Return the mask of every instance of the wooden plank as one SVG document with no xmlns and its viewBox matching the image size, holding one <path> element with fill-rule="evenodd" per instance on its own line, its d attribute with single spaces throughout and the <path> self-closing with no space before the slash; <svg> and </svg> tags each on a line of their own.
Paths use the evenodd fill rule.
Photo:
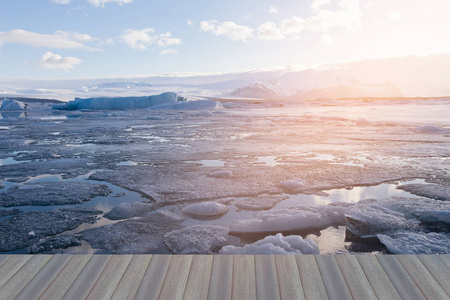
<svg viewBox="0 0 450 300">
<path fill-rule="evenodd" d="M 124 299 L 133 299 L 135 296 L 138 290 L 142 280 L 146 272 L 151 259 L 153 255 L 133 255 L 133 256 L 127 268 L 115 290 L 111 298 L 119 300 Z"/>
<path fill-rule="evenodd" d="M 212 268 L 209 288 L 208 295 L 208 299 L 231 299 L 232 293 L 233 260 L 233 256 L 229 255 L 214 255 Z"/>
<path fill-rule="evenodd" d="M 159 299 L 182 299 L 184 291 L 188 278 L 193 256 L 191 255 L 178 255 L 173 257 L 163 284 L 160 295 L 159 294 Z"/>
<path fill-rule="evenodd" d="M 16 300 L 22 300 L 37 299 L 45 290 L 52 282 L 64 267 L 70 259 L 71 257 L 67 255 L 54 255 L 45 265 L 34 277 L 22 291 L 17 295 Z"/>
<path fill-rule="evenodd" d="M 33 256 L 29 255 L 12 255 L 8 260 L 4 261 L 4 262 L 0 268 L 0 288 L 26 263 L 26 262 Z"/>
<path fill-rule="evenodd" d="M 0 255 L 0 267 L 3 263 L 4 262 L 12 256 L 10 255 Z"/>
<path fill-rule="evenodd" d="M 381 299 L 401 300 L 402 298 L 395 287 L 390 279 L 377 259 L 374 255 L 355 255 L 371 286 L 377 297 Z"/>
<path fill-rule="evenodd" d="M 415 255 L 399 255 L 395 258 L 397 258 L 422 292 L 426 298 L 438 300 L 439 299 L 448 299 L 448 296 L 444 290 L 440 286 L 430 273 Z"/>
<path fill-rule="evenodd" d="M 173 256 L 171 255 L 153 255 L 148 268 L 145 274 L 138 291 L 134 299 L 157 299 L 159 295 L 165 279 L 171 261 Z"/>
<path fill-rule="evenodd" d="M 317 262 L 329 299 L 352 299 L 352 296 L 341 271 L 337 262 L 334 256 L 330 255 L 315 255 Z"/>
<path fill-rule="evenodd" d="M 183 299 L 190 299 L 197 300 L 207 299 L 210 281 L 211 272 L 212 268 L 213 256 L 209 255 L 197 255 L 193 257 L 193 258 L 190 270 L 183 297 Z"/>
<path fill-rule="evenodd" d="M 394 255 L 377 255 L 376 257 L 389 277 L 399 293 L 403 299 L 407 299 L 411 300 L 416 299 L 426 299 L 421 292 L 409 275 L 408 273 Z"/>
<path fill-rule="evenodd" d="M 431 274 L 434 278 L 446 292 L 449 297 L 450 295 L 450 269 L 446 267 L 446 265 L 441 261 L 437 255 L 417 255 L 417 257 L 427 269 Z"/>
<path fill-rule="evenodd" d="M 450 254 L 446 254 L 444 255 L 438 255 L 439 258 L 443 261 L 446 266 L 450 269 Z"/>
<path fill-rule="evenodd" d="M 62 299 L 68 299 L 66 300 L 75 299 L 85 299 L 101 274 L 110 260 L 112 255 L 93 255 L 92 257 L 80 273 L 76 280 L 73 283 L 64 295 Z"/>
<path fill-rule="evenodd" d="M 318 267 L 317 262 L 315 256 L 311 255 L 298 255 L 294 258 L 296 258 L 298 268 L 301 280 L 304 295 L 307 300 L 319 299 L 323 300 L 328 299 L 328 297 L 324 283 Z"/>
<path fill-rule="evenodd" d="M 127 268 L 132 258 L 132 255 L 114 255 L 110 260 L 88 295 L 87 299 L 90 300 L 110 299 Z"/>
<path fill-rule="evenodd" d="M 346 255 L 336 255 L 335 257 L 337 261 L 345 280 L 354 299 L 371 299 L 376 300 L 377 298 L 360 265 L 356 258 L 354 256 Z"/>
<path fill-rule="evenodd" d="M 256 284 L 257 299 L 280 299 L 280 294 L 278 282 L 276 264 L 274 255 L 255 255 Z"/>
<path fill-rule="evenodd" d="M 71 255 L 70 261 L 65 265 L 63 269 L 48 287 L 40 297 L 41 300 L 50 299 L 56 300 L 61 299 L 76 279 L 93 255 L 91 254 L 87 255 Z"/>
<path fill-rule="evenodd" d="M 35 255 L 30 258 L 0 289 L 0 299 L 12 299 L 16 297 L 22 290 L 46 264 L 50 260 L 53 255 Z"/>
<path fill-rule="evenodd" d="M 232 299 L 243 299 L 256 300 L 256 289 L 255 266 L 255 260 L 253 255 L 233 255 L 233 264 L 232 287 Z"/>
<path fill-rule="evenodd" d="M 276 264 L 278 281 L 280 292 L 281 299 L 305 299 L 301 283 L 297 265 L 294 255 L 276 255 L 275 260 Z"/>
</svg>

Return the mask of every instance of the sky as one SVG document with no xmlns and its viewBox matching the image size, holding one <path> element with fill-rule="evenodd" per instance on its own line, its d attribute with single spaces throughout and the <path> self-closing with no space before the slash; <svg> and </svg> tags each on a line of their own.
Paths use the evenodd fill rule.
<svg viewBox="0 0 450 300">
<path fill-rule="evenodd" d="M 278 68 L 289 66 L 311 66 L 376 57 L 387 57 L 411 55 L 425 55 L 450 52 L 450 1 L 446 0 L 366 0 L 230 0 L 226 1 L 204 0 L 188 1 L 184 0 L 15 0 L 0 2 L 0 78 L 90 78 L 114 76 L 155 75 L 170 73 L 206 73 Z"/>
</svg>

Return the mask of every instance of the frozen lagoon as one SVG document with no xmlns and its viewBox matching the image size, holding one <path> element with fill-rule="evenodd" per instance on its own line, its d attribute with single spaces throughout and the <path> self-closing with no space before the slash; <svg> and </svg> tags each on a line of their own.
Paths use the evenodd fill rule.
<svg viewBox="0 0 450 300">
<path fill-rule="evenodd" d="M 30 246 L 49 236 L 72 234 L 79 240 L 81 245 L 58 251 L 73 253 L 97 252 L 104 253 L 169 253 L 165 240 L 170 237 L 170 248 L 182 252 L 181 245 L 199 237 L 190 234 L 189 226 L 205 225 L 201 233 L 207 232 L 211 225 L 229 229 L 228 244 L 235 247 L 244 247 L 279 233 L 309 238 L 316 242 L 320 253 L 329 253 L 406 251 L 396 244 L 423 243 L 423 247 L 415 247 L 419 253 L 437 244 L 436 251 L 449 253 L 449 208 L 445 202 L 449 200 L 450 128 L 450 100 L 383 100 L 367 102 L 362 100 L 298 102 L 220 100 L 225 109 L 197 110 L 144 109 L 120 111 L 53 111 L 46 104 L 30 105 L 28 114 L 5 115 L 0 124 L 0 172 L 0 199 L 17 189 L 15 209 L 20 209 L 23 213 L 0 217 L 0 227 L 13 236 L 21 236 Z M 32 191 L 43 181 L 105 185 L 112 192 L 108 195 L 94 196 L 84 202 L 70 205 L 26 206 L 20 204 L 40 201 Z M 75 213 L 80 223 L 49 230 L 38 228 L 22 233 L 14 221 L 19 218 L 32 224 L 37 221 L 31 211 L 44 211 L 73 219 L 74 213 L 63 213 L 58 209 L 67 207 L 94 208 L 100 211 L 94 224 L 91 211 Z M 210 216 L 182 212 L 189 205 L 213 201 L 227 207 L 228 212 Z M 224 244 L 223 239 L 215 246 L 214 239 L 197 241 L 207 253 L 217 253 Z M 404 211 L 405 201 L 427 203 L 427 211 Z M 103 216 L 120 204 L 124 218 L 111 220 Z M 380 222 L 380 229 L 369 236 L 361 233 L 371 221 Z M 265 241 L 279 241 L 264 248 L 294 249 L 281 245 L 283 239 L 270 238 Z M 364 217 L 356 211 L 370 205 L 372 214 Z M 403 184 L 418 184 L 415 189 L 395 189 Z M 358 230 L 347 231 L 348 215 Z M 68 184 L 54 189 L 73 193 Z M 28 252 L 27 246 L 12 251 L 22 253 Z M 174 235 L 180 239 L 180 245 L 174 245 Z M 24 190 L 30 190 L 29 196 L 21 196 Z M 394 208 L 385 203 L 401 203 Z"/>
</svg>

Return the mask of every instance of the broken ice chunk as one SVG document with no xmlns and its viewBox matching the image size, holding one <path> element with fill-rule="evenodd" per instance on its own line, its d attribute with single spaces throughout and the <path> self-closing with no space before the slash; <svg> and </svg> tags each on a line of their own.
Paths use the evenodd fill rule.
<svg viewBox="0 0 450 300">
<path fill-rule="evenodd" d="M 218 171 L 207 174 L 209 175 L 207 176 L 219 178 L 230 177 L 233 175 L 232 171 L 226 170 L 222 171 Z"/>
<path fill-rule="evenodd" d="M 341 225 L 345 223 L 345 219 L 344 215 L 349 208 L 346 206 L 333 205 L 315 207 L 303 206 L 296 207 L 292 209 L 274 209 L 256 213 L 253 218 L 246 219 L 235 222 L 228 225 L 233 233 L 267 232 L 280 232 L 296 230 L 313 229 L 320 229 L 336 225 Z"/>
<path fill-rule="evenodd" d="M 287 180 L 280 182 L 279 186 L 287 193 L 299 193 L 303 189 L 305 185 L 305 181 L 304 180 L 296 179 L 290 179 L 292 180 Z"/>
<path fill-rule="evenodd" d="M 225 227 L 210 225 L 194 225 L 178 230 L 172 231 L 165 235 L 165 242 L 168 247 L 173 253 L 182 254 L 209 254 L 217 248 L 228 244 L 228 237 L 229 229 Z"/>
<path fill-rule="evenodd" d="M 398 233 L 391 237 L 379 233 L 377 236 L 381 242 L 385 245 L 389 252 L 396 254 L 446 254 L 450 253 L 450 235 L 446 233 L 437 233 L 433 232 L 429 233 L 409 232 L 401 232 L 403 233 Z"/>
<path fill-rule="evenodd" d="M 230 245 L 224 247 L 220 250 L 220 254 L 277 254 L 319 254 L 319 249 L 316 243 L 310 239 L 304 239 L 299 235 L 283 236 L 280 232 L 274 236 L 268 236 L 252 244 L 246 245 L 243 247 L 238 247 Z"/>
<path fill-rule="evenodd" d="M 182 212 L 197 216 L 215 216 L 222 215 L 228 212 L 228 208 L 223 204 L 218 203 L 214 202 L 205 202 L 201 203 L 193 204 L 183 208 Z"/>
<path fill-rule="evenodd" d="M 345 213 L 347 229 L 357 236 L 365 238 L 372 237 L 379 233 L 390 232 L 406 229 L 418 229 L 418 224 L 412 220 L 406 219 L 403 214 L 389 209 L 376 204 L 362 204 L 350 209 L 346 215 Z"/>
</svg>

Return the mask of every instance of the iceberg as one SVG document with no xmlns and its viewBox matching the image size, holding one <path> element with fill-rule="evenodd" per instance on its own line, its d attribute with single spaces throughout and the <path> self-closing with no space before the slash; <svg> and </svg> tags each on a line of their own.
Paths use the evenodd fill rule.
<svg viewBox="0 0 450 300">
<path fill-rule="evenodd" d="M 254 255 L 267 254 L 272 254 L 276 255 L 283 254 L 319 254 L 319 249 L 317 244 L 312 240 L 308 238 L 304 239 L 299 235 L 284 236 L 280 232 L 274 236 L 268 236 L 261 240 L 255 242 L 255 243 L 246 245 L 242 247 L 238 247 L 230 245 L 224 247 L 218 252 L 221 254 L 250 254 Z"/>
<path fill-rule="evenodd" d="M 406 219 L 403 213 L 398 212 L 384 207 L 375 203 L 373 204 L 361 204 L 349 210 L 347 214 L 345 214 L 346 220 L 346 225 L 348 230 L 357 236 L 364 238 L 375 237 L 378 233 L 395 232 L 399 230 L 408 229 L 414 230 L 418 228 L 418 221 Z"/>
<path fill-rule="evenodd" d="M 157 95 L 137 97 L 107 97 L 85 98 L 76 98 L 72 101 L 62 104 L 56 104 L 52 105 L 52 108 L 58 110 L 79 110 L 83 109 L 90 110 L 116 110 L 139 109 L 170 103 L 175 103 L 178 101 L 184 101 L 185 98 L 177 96 L 177 94 L 172 92 L 168 92 Z"/>
<path fill-rule="evenodd" d="M 14 100 L 4 98 L 6 99 L 3 99 L 0 109 L 0 111 L 21 111 L 26 110 L 27 105 L 19 101 Z"/>
<path fill-rule="evenodd" d="M 193 225 L 179 230 L 175 230 L 170 232 L 165 235 L 165 243 L 172 252 L 178 254 L 210 254 L 214 249 L 228 244 L 228 237 L 229 229 L 225 227 L 210 225 Z"/>
</svg>

